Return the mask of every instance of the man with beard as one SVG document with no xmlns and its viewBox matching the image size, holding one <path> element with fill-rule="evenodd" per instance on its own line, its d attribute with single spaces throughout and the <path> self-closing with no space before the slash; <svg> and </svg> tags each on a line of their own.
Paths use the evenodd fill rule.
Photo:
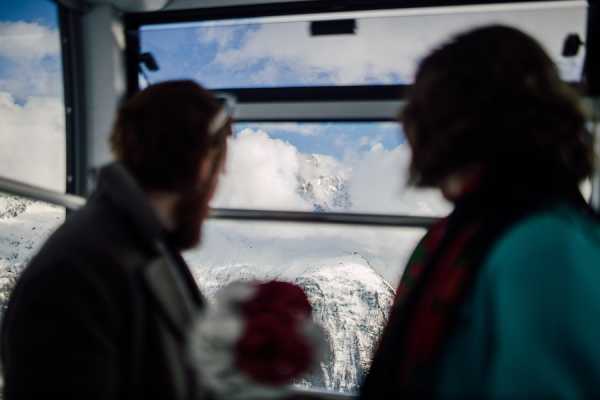
<svg viewBox="0 0 600 400">
<path fill-rule="evenodd" d="M 5 400 L 41 398 L 50 394 L 62 399 L 197 399 L 202 397 L 186 356 L 185 337 L 192 318 L 205 302 L 179 252 L 199 244 L 201 224 L 207 213 L 225 157 L 227 136 L 231 134 L 231 121 L 226 109 L 215 97 L 191 81 L 172 81 L 151 86 L 134 96 L 119 110 L 111 137 L 111 146 L 117 161 L 100 170 L 97 188 L 85 207 L 68 218 L 64 225 L 53 234 L 23 273 L 12 294 L 2 326 L 2 358 Z"/>
</svg>

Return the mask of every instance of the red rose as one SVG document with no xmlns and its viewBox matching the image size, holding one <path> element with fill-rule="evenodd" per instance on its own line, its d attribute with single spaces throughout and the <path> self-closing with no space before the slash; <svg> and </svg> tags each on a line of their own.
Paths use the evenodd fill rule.
<svg viewBox="0 0 600 400">
<path fill-rule="evenodd" d="M 242 305 L 242 312 L 246 318 L 252 318 L 263 313 L 278 315 L 282 318 L 288 319 L 305 318 L 311 315 L 312 309 L 304 291 L 298 286 L 291 283 L 278 281 L 272 281 L 256 285 L 256 292 L 253 297 Z"/>
<path fill-rule="evenodd" d="M 236 346 L 236 364 L 238 368 L 257 382 L 269 385 L 281 385 L 288 384 L 308 370 L 313 363 L 313 351 L 302 329 L 302 322 L 310 317 L 312 309 L 304 292 L 300 287 L 290 283 L 274 281 L 256 285 L 256 291 L 253 297 L 241 305 L 242 315 L 245 320 L 244 331 Z"/>
<path fill-rule="evenodd" d="M 312 363 L 311 349 L 305 337 L 299 334 L 296 324 L 287 324 L 276 315 L 271 315 L 264 313 L 256 317 L 247 320 L 242 338 L 238 342 L 236 346 L 236 366 L 254 380 L 260 383 L 270 385 L 283 385 L 291 383 L 293 379 L 308 371 Z"/>
</svg>

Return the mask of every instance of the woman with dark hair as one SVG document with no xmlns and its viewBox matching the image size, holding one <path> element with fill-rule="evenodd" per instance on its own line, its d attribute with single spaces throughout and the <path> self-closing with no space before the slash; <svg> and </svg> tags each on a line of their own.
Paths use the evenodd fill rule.
<svg viewBox="0 0 600 400">
<path fill-rule="evenodd" d="M 402 278 L 391 314 L 360 396 L 364 399 L 389 399 L 419 397 L 459 398 L 600 397 L 600 348 L 600 224 L 579 191 L 579 184 L 593 173 L 593 144 L 578 97 L 561 80 L 554 64 L 536 41 L 516 29 L 493 25 L 461 34 L 423 59 L 406 106 L 401 116 L 412 153 L 410 172 L 413 183 L 423 187 L 438 187 L 455 206 L 451 215 L 433 226 L 414 252 Z"/>
</svg>

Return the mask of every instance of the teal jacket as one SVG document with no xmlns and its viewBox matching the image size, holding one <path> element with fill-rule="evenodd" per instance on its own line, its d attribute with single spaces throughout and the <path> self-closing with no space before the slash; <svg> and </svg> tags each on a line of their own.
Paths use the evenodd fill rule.
<svg viewBox="0 0 600 400">
<path fill-rule="evenodd" d="M 472 292 L 461 310 L 458 325 L 447 346 L 440 365 L 438 395 L 442 398 L 558 398 L 563 399 L 600 398 L 600 225 L 577 210 L 564 206 L 560 206 L 530 217 L 511 228 L 494 246 L 485 261 Z"/>
</svg>

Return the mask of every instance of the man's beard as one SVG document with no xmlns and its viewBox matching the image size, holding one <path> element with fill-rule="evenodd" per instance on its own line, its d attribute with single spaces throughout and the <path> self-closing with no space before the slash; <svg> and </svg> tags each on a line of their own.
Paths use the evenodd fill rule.
<svg viewBox="0 0 600 400">
<path fill-rule="evenodd" d="M 194 190 L 182 193 L 180 198 L 175 207 L 174 214 L 175 229 L 168 234 L 169 242 L 179 250 L 186 250 L 197 246 L 201 240 L 201 231 L 202 223 L 208 213 L 208 190 Z"/>
</svg>

